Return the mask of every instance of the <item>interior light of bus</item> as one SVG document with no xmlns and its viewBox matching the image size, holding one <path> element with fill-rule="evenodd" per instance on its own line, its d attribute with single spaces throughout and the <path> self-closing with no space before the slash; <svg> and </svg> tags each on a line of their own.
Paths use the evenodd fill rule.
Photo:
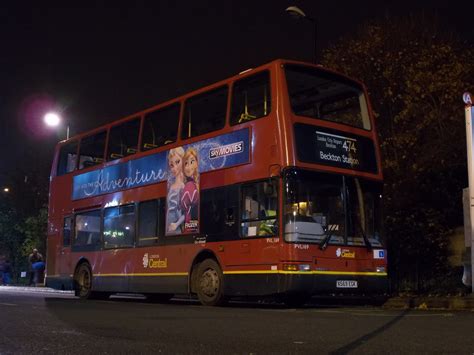
<svg viewBox="0 0 474 355">
<path fill-rule="evenodd" d="M 307 202 L 299 202 L 299 207 L 300 209 L 304 209 L 304 211 L 307 207 Z"/>
</svg>

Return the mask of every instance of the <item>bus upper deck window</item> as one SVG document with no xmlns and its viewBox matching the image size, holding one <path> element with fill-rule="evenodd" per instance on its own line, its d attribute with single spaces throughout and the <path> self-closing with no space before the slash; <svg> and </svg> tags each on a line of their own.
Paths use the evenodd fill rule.
<svg viewBox="0 0 474 355">
<path fill-rule="evenodd" d="M 107 160 L 112 160 L 117 159 L 136 153 L 138 150 L 138 140 L 140 124 L 140 119 L 134 119 L 121 124 L 120 124 L 111 128 L 109 138 L 107 152 Z"/>
<path fill-rule="evenodd" d="M 77 152 L 78 142 L 74 141 L 61 146 L 59 156 L 57 168 L 57 175 L 59 176 L 74 171 L 76 167 L 77 159 Z"/>
<path fill-rule="evenodd" d="M 314 68 L 301 65 L 290 65 L 285 66 L 286 79 L 287 83 L 290 102 L 293 113 L 297 115 L 334 122 L 367 130 L 371 129 L 368 104 L 363 87 L 358 83 L 341 75 L 328 72 L 319 68 Z"/>
<path fill-rule="evenodd" d="M 145 116 L 142 137 L 141 147 L 144 151 L 156 148 L 176 141 L 178 128 L 180 109 L 180 104 L 176 103 L 166 107 L 149 113 Z"/>
<path fill-rule="evenodd" d="M 194 96 L 187 100 L 184 113 L 181 137 L 184 139 L 207 133 L 223 128 L 225 124 L 227 105 L 228 86 L 224 86 L 199 95 Z"/>
<path fill-rule="evenodd" d="M 102 132 L 83 138 L 80 143 L 80 150 L 79 169 L 81 169 L 96 165 L 102 163 L 103 161 L 105 146 L 106 135 L 106 131 L 102 131 Z"/>
<path fill-rule="evenodd" d="M 231 125 L 239 124 L 268 115 L 271 109 L 270 82 L 268 70 L 240 80 L 234 84 L 232 94 L 232 100 Z"/>
</svg>

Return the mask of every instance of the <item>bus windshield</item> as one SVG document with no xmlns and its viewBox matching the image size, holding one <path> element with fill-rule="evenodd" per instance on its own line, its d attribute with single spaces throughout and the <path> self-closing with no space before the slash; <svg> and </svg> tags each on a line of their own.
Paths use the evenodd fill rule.
<svg viewBox="0 0 474 355">
<path fill-rule="evenodd" d="M 314 68 L 298 65 L 286 65 L 285 70 L 291 107 L 294 113 L 297 115 L 331 121 L 369 130 L 371 129 L 367 103 L 362 87 L 358 83 L 351 81 L 346 78 Z"/>
<path fill-rule="evenodd" d="M 373 247 L 382 247 L 383 242 L 381 230 L 382 220 L 381 207 L 382 203 L 381 184 L 374 182 L 367 181 L 356 177 L 310 172 L 298 170 L 290 170 L 285 175 L 285 199 L 284 224 L 285 241 L 289 242 L 326 244 L 334 244 Z"/>
</svg>

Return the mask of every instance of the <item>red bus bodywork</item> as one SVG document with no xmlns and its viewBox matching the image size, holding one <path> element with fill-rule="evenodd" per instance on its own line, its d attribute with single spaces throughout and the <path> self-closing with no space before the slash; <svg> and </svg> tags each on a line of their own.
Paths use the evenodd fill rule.
<svg viewBox="0 0 474 355">
<path fill-rule="evenodd" d="M 133 292 L 149 294 L 179 294 L 196 292 L 196 271 L 203 260 L 212 259 L 217 263 L 222 274 L 222 291 L 225 296 L 310 295 L 325 293 L 384 293 L 387 285 L 386 253 L 375 259 L 373 250 L 364 246 L 329 245 L 323 250 L 318 243 L 288 243 L 283 236 L 284 184 L 282 178 L 286 170 L 295 168 L 339 175 L 352 176 L 376 182 L 382 182 L 381 164 L 374 118 L 369 106 L 371 130 L 363 129 L 334 122 L 294 115 L 291 108 L 283 66 L 287 64 L 303 65 L 332 73 L 318 66 L 282 60 L 277 60 L 141 112 L 59 143 L 56 149 L 51 175 L 48 230 L 47 269 L 46 286 L 71 290 L 77 282 L 77 273 L 81 263 L 87 263 L 91 270 L 91 291 L 108 293 L 119 292 Z M 145 157 L 180 146 L 248 128 L 250 152 L 248 163 L 227 168 L 201 173 L 200 189 L 203 194 L 209 189 L 245 182 L 263 180 L 272 178 L 278 181 L 279 197 L 278 219 L 279 233 L 270 237 L 256 236 L 244 238 L 237 236 L 232 240 L 209 241 L 202 233 L 185 237 L 177 236 L 155 246 L 139 246 L 79 251 L 63 243 L 64 218 L 85 211 L 117 204 L 124 205 L 167 196 L 166 181 L 73 200 L 73 180 L 75 176 Z M 271 112 L 264 117 L 232 126 L 229 123 L 229 107 L 225 125 L 222 129 L 184 140 L 178 137 L 176 141 L 163 147 L 137 153 L 124 158 L 58 176 L 56 174 L 61 146 L 136 117 L 143 117 L 147 113 L 175 102 L 183 102 L 196 95 L 227 84 L 231 89 L 234 81 L 268 70 L 270 76 Z M 294 127 L 295 123 L 321 127 L 370 140 L 375 146 L 376 172 L 369 172 L 300 161 L 297 156 Z M 357 287 L 346 288 L 344 282 L 357 281 Z M 184 129 L 181 111 L 180 130 Z"/>
</svg>

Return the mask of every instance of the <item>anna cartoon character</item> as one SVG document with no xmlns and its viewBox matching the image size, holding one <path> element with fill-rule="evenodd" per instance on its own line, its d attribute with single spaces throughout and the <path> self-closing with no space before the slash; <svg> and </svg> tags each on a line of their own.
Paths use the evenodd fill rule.
<svg viewBox="0 0 474 355">
<path fill-rule="evenodd" d="M 183 159 L 184 165 L 184 173 L 186 181 L 183 190 L 181 200 L 181 208 L 185 216 L 184 233 L 189 233 L 198 232 L 199 228 L 198 218 L 199 212 L 199 166 L 198 153 L 194 148 L 190 147 L 186 152 Z"/>
<path fill-rule="evenodd" d="M 185 185 L 184 183 L 183 166 L 184 148 L 180 147 L 169 150 L 168 157 L 169 176 L 168 181 L 167 206 L 166 221 L 166 235 L 172 235 L 181 234 L 182 224 L 185 218 L 180 205 L 180 201 L 183 189 Z"/>
</svg>

